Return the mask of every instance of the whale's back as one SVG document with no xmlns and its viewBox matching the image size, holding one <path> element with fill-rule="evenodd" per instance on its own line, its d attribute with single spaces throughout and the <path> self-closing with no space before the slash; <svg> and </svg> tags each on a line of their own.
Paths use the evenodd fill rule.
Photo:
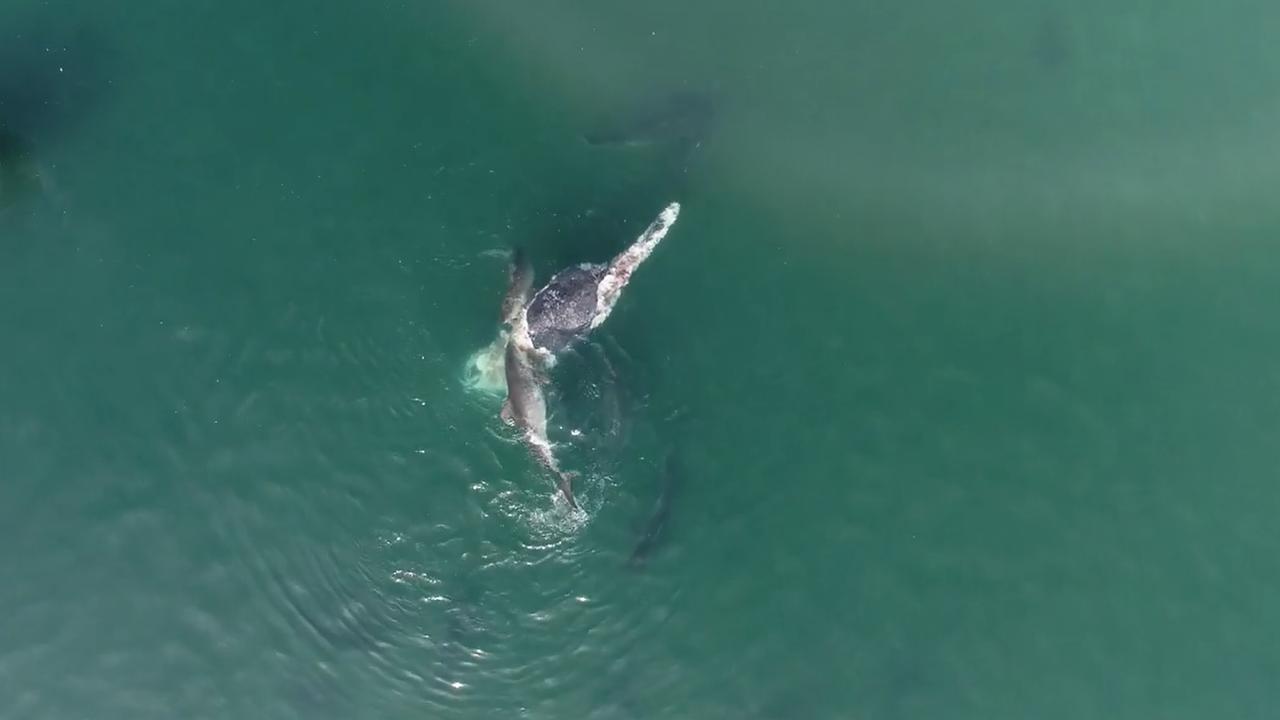
<svg viewBox="0 0 1280 720">
<path fill-rule="evenodd" d="M 606 267 L 602 265 L 580 265 L 557 273 L 545 287 L 538 291 L 528 306 L 527 317 L 529 332 L 534 346 L 558 353 L 588 331 L 595 316 L 598 302 L 597 287 Z"/>
</svg>

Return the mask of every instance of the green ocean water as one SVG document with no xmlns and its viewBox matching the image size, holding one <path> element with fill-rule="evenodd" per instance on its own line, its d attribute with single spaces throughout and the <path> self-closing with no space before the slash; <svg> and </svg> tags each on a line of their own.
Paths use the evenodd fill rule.
<svg viewBox="0 0 1280 720">
<path fill-rule="evenodd" d="M 1279 7 L 1259 2 L 704 2 L 88 2 L 12 0 L 0 7 L 0 167 L 0 718 L 593 718 L 889 719 L 1274 718 L 1280 705 L 1280 534 L 1272 517 L 1280 506 L 1280 246 Z M 500 400 L 465 383 L 466 361 L 494 338 L 508 248 L 527 247 L 540 274 L 613 255 L 671 200 L 683 203 L 680 222 L 635 277 L 607 324 L 556 370 L 551 427 L 587 512 L 574 517 L 555 501 L 554 486 L 497 418 Z M 582 135 L 676 90 L 714 97 L 715 121 L 698 149 L 588 146 Z M 667 519 L 645 564 L 628 563 L 668 482 L 667 458 L 678 460 Z"/>
</svg>

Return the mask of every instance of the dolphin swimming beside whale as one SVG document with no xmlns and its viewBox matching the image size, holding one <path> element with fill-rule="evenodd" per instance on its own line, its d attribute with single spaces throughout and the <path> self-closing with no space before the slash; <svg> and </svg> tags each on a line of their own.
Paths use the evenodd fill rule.
<svg viewBox="0 0 1280 720">
<path fill-rule="evenodd" d="M 558 488 L 571 508 L 578 509 L 572 488 L 572 479 L 575 474 L 564 471 L 558 465 L 546 429 L 546 401 L 541 387 L 544 382 L 537 374 L 530 357 L 518 349 L 514 343 L 508 343 L 505 358 L 505 366 L 508 394 L 502 410 L 502 419 L 515 426 L 521 432 L 523 441 L 537 460 L 556 476 Z"/>
<path fill-rule="evenodd" d="M 512 254 L 508 290 L 503 300 L 501 308 L 501 323 L 503 327 L 510 328 L 528 300 L 534 277 L 532 267 L 527 255 L 522 248 L 516 248 Z"/>
</svg>

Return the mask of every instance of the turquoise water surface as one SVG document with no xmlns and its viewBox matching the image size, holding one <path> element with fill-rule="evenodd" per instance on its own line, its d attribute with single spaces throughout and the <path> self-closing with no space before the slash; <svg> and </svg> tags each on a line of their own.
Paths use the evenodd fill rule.
<svg viewBox="0 0 1280 720">
<path fill-rule="evenodd" d="M 1280 504 L 1280 326 L 1273 311 L 1279 284 L 1280 7 L 1258 2 L 908 3 L 563 2 L 9 2 L 0 11 L 0 718 L 289 718 L 880 719 L 1273 718 L 1280 706 L 1280 539 L 1273 517 Z M 636 277 L 606 325 L 555 369 L 550 429 L 586 512 L 574 516 L 498 416 L 501 395 L 468 383 L 467 361 L 494 339 L 510 247 L 527 247 L 540 277 L 620 251 L 668 201 L 682 202 L 681 220 Z M 590 144 L 583 136 L 610 132 L 634 143 Z"/>
</svg>

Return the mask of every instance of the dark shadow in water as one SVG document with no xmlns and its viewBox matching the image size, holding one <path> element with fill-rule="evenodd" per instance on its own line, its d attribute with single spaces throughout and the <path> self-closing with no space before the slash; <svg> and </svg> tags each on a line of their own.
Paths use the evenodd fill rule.
<svg viewBox="0 0 1280 720">
<path fill-rule="evenodd" d="M 9 215 L 17 206 L 28 205 L 35 198 L 48 195 L 52 185 L 51 170 L 41 158 L 49 147 L 89 120 L 91 112 L 111 84 L 106 55 L 95 34 L 84 28 L 70 29 L 51 18 L 0 19 L 0 114 L 0 214 Z"/>
<path fill-rule="evenodd" d="M 9 25 L 0 34 L 0 129 L 28 138 L 33 143 L 46 143 L 71 131 L 88 120 L 91 110 L 102 98 L 112 83 L 108 58 L 100 39 L 94 32 L 82 27 L 68 28 L 51 19 L 39 20 L 29 18 Z"/>
<path fill-rule="evenodd" d="M 678 450 L 674 447 L 667 454 L 659 480 L 658 496 L 652 510 L 641 527 L 638 539 L 628 559 L 628 566 L 634 569 L 644 566 L 655 552 L 662 544 L 666 536 L 675 497 L 684 483 L 687 473 Z"/>
<path fill-rule="evenodd" d="M 1068 21 L 1057 11 L 1050 9 L 1045 11 L 1033 35 L 1032 42 L 1032 56 L 1037 65 L 1047 71 L 1056 71 L 1069 65 L 1074 57 L 1074 42 L 1072 29 Z"/>
<path fill-rule="evenodd" d="M 588 145 L 602 147 L 644 147 L 658 145 L 672 145 L 689 153 L 709 138 L 717 115 L 717 102 L 709 91 L 683 89 L 640 99 L 632 106 L 613 111 L 611 116 L 595 123 L 582 136 Z"/>
<path fill-rule="evenodd" d="M 0 215 L 20 203 L 40 193 L 44 186 L 42 174 L 32 154 L 30 146 L 23 138 L 12 132 L 0 130 Z"/>
<path fill-rule="evenodd" d="M 574 432 L 570 442 L 593 455 L 598 462 L 607 464 L 616 461 L 628 443 L 637 410 L 634 391 L 635 380 L 626 355 L 606 334 L 601 333 L 574 347 L 563 356 L 556 369 L 555 401 L 562 411 L 559 417 L 564 426 Z"/>
<path fill-rule="evenodd" d="M 711 90 L 683 88 L 639 97 L 624 107 L 611 110 L 606 117 L 590 124 L 582 136 L 585 143 L 601 152 L 649 153 L 653 156 L 664 178 L 662 184 L 669 193 L 682 196 L 688 193 L 690 172 L 712 138 L 721 112 L 721 100 Z"/>
</svg>

